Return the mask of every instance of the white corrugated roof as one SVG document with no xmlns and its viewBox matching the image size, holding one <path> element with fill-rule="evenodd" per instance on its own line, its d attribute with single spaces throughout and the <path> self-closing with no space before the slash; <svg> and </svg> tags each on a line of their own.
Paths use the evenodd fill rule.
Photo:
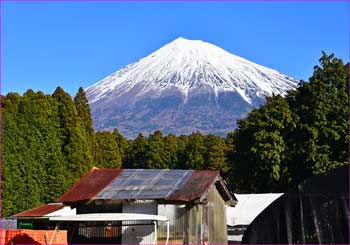
<svg viewBox="0 0 350 245">
<path fill-rule="evenodd" d="M 76 208 L 72 208 L 68 206 L 64 206 L 62 209 L 52 212 L 43 216 L 44 217 L 55 217 L 64 216 L 75 215 L 76 213 Z"/>
<path fill-rule="evenodd" d="M 53 221 L 168 221 L 168 218 L 164 216 L 154 215 L 145 214 L 127 213 L 90 213 L 88 214 L 81 214 L 65 216 L 57 217 L 50 217 L 49 219 Z"/>
<path fill-rule="evenodd" d="M 264 194 L 234 194 L 238 200 L 238 202 L 235 207 L 226 207 L 227 225 L 233 226 L 238 225 L 249 225 L 255 218 L 259 214 L 275 200 L 284 193 L 268 193 Z"/>
</svg>

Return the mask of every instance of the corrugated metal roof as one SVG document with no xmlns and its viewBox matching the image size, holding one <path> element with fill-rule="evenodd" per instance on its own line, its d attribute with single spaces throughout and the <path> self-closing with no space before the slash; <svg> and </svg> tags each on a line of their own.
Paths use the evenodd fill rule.
<svg viewBox="0 0 350 245">
<path fill-rule="evenodd" d="M 76 183 L 63 195 L 58 199 L 59 202 L 63 202 L 70 203 L 90 199 L 94 197 L 99 193 L 115 179 L 123 170 L 121 169 L 102 169 L 94 168 L 84 176 Z"/>
<path fill-rule="evenodd" d="M 89 199 L 102 200 L 112 200 L 135 199 L 143 200 L 152 199 L 157 199 L 179 201 L 190 201 L 202 197 L 207 191 L 211 185 L 218 181 L 219 171 L 207 170 L 180 170 L 158 169 L 93 169 L 78 182 L 67 192 L 59 199 L 60 202 L 71 203 Z M 232 198 L 231 193 L 224 193 L 223 198 L 226 202 L 227 197 Z"/>
<path fill-rule="evenodd" d="M 215 181 L 219 174 L 219 171 L 207 170 L 197 170 L 193 172 L 191 176 L 180 190 L 177 191 L 172 195 L 167 198 L 167 200 L 186 201 L 190 201 L 199 198 L 208 190 L 211 185 L 215 183 Z"/>
<path fill-rule="evenodd" d="M 49 204 L 43 205 L 39 207 L 34 208 L 30 210 L 25 211 L 11 216 L 11 218 L 30 217 L 39 217 L 44 216 L 51 213 L 64 208 L 65 207 L 63 204 L 59 203 L 55 204 Z"/>
<path fill-rule="evenodd" d="M 153 169 L 126 169 L 116 178 L 101 192 L 93 199 L 165 199 L 173 193 L 181 189 L 185 182 L 189 179 L 192 174 L 193 170 L 177 170 L 161 169 L 157 170 Z"/>
</svg>

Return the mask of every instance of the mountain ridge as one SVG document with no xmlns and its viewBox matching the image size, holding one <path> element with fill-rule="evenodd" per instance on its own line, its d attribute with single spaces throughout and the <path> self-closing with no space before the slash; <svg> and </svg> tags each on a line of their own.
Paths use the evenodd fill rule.
<svg viewBox="0 0 350 245">
<path fill-rule="evenodd" d="M 260 65 L 230 53 L 212 44 L 198 40 L 189 40 L 182 38 L 178 38 L 134 63 L 128 65 L 87 88 L 86 93 L 90 104 L 96 130 L 111 130 L 116 127 L 127 136 L 135 137 L 138 132 L 147 133 L 160 129 L 168 133 L 181 134 L 199 130 L 205 133 L 223 134 L 235 128 L 235 121 L 241 118 L 253 108 L 259 106 L 264 103 L 265 97 L 274 94 L 284 94 L 288 90 L 296 87 L 297 83 L 294 79 L 275 70 Z M 221 130 L 216 121 L 222 121 L 225 126 Z M 222 120 L 229 120 L 233 126 L 229 126 L 228 122 Z M 193 121 L 187 119 L 183 117 L 190 117 Z M 205 116 L 207 110 L 209 115 Z"/>
</svg>

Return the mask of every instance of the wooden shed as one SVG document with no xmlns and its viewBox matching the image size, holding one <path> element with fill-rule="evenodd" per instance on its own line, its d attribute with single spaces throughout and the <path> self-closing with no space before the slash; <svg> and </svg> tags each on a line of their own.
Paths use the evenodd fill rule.
<svg viewBox="0 0 350 245">
<path fill-rule="evenodd" d="M 226 213 L 226 206 L 234 206 L 237 201 L 234 195 L 228 191 L 225 183 L 220 176 L 218 171 L 206 170 L 180 170 L 158 169 L 99 169 L 95 168 L 90 171 L 75 184 L 63 195 L 58 200 L 64 204 L 76 209 L 77 216 L 82 218 L 84 214 L 103 214 L 112 217 L 115 213 L 152 215 L 159 219 L 155 224 L 155 220 L 129 220 L 111 219 L 101 220 L 83 220 L 79 218 L 75 221 L 67 219 L 59 219 L 67 225 L 67 221 L 70 225 L 69 232 L 69 239 L 71 243 L 96 243 L 149 244 L 227 244 Z M 161 222 L 163 217 L 170 222 Z"/>
</svg>

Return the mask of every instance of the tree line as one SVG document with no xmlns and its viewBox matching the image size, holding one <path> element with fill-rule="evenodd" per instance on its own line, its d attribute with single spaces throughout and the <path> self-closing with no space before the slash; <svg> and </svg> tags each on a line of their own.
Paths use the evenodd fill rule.
<svg viewBox="0 0 350 245">
<path fill-rule="evenodd" d="M 291 186 L 311 176 L 347 163 L 347 118 L 348 114 L 347 97 L 347 79 L 349 79 L 349 64 L 344 64 L 342 60 L 323 53 L 319 65 L 314 67 L 314 73 L 308 82 L 301 81 L 297 89 L 289 91 L 285 97 L 274 95 L 267 98 L 266 104 L 248 114 L 246 118 L 239 121 L 237 130 L 224 137 L 212 135 L 202 135 L 199 131 L 188 135 L 164 135 L 159 130 L 148 136 L 140 134 L 133 140 L 127 139 L 116 129 L 112 132 L 108 131 L 94 131 L 90 110 L 84 91 L 81 87 L 73 98 L 59 86 L 51 96 L 30 90 L 21 95 L 14 93 L 9 93 L 2 98 L 2 216 L 5 217 L 37 206 L 43 203 L 53 202 L 84 174 L 93 167 L 106 168 L 159 168 L 182 169 L 208 169 L 219 170 L 228 183 L 232 191 L 251 193 L 285 191 Z"/>
</svg>

